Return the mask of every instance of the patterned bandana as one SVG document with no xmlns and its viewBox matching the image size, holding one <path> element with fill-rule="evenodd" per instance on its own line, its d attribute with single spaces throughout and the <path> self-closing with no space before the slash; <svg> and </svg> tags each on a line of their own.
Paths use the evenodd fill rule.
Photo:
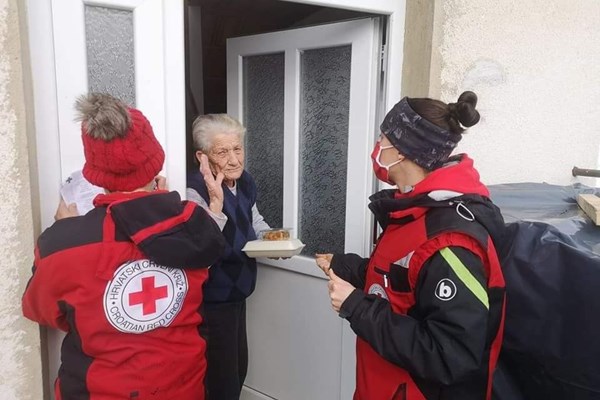
<svg viewBox="0 0 600 400">
<path fill-rule="evenodd" d="M 459 134 L 454 134 L 447 130 L 439 127 L 422 117 L 411 108 L 406 96 L 390 110 L 385 117 L 380 127 L 381 131 L 398 150 L 404 156 L 426 170 L 433 170 L 444 164 L 463 136 Z"/>
</svg>

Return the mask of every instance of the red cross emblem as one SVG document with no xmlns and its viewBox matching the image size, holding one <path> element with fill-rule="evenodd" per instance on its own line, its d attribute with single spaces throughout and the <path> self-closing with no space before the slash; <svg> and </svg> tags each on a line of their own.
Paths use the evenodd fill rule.
<svg viewBox="0 0 600 400">
<path fill-rule="evenodd" d="M 142 278 L 142 290 L 138 292 L 129 293 L 129 300 L 130 306 L 141 304 L 143 304 L 143 315 L 151 314 L 156 312 L 156 301 L 160 299 L 168 297 L 168 287 L 166 286 L 155 287 L 155 276 Z"/>
</svg>

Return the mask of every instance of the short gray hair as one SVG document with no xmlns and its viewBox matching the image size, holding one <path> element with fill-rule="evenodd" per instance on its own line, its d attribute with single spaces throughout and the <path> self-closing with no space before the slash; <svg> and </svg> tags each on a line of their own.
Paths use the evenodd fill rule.
<svg viewBox="0 0 600 400">
<path fill-rule="evenodd" d="M 213 144 L 212 141 L 214 136 L 218 134 L 233 134 L 238 135 L 241 141 L 243 142 L 246 129 L 238 120 L 226 114 L 207 114 L 198 116 L 193 123 L 192 129 L 193 141 L 195 150 L 199 150 L 205 153 L 211 149 Z"/>
</svg>

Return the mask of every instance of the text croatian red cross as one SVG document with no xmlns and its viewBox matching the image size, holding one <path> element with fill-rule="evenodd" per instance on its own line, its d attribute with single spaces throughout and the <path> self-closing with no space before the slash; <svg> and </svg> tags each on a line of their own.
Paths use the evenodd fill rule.
<svg viewBox="0 0 600 400">
<path fill-rule="evenodd" d="M 155 287 L 155 276 L 142 278 L 142 290 L 139 292 L 129 293 L 129 302 L 131 306 L 139 304 L 143 304 L 143 315 L 151 314 L 156 312 L 156 301 L 160 299 L 168 297 L 168 286 Z"/>
</svg>

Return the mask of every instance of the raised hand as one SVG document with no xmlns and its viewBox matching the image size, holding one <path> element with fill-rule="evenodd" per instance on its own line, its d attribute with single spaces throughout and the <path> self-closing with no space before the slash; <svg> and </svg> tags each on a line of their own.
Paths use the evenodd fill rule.
<svg viewBox="0 0 600 400">
<path fill-rule="evenodd" d="M 224 197 L 222 185 L 224 177 L 223 173 L 219 172 L 215 177 L 210 167 L 208 158 L 204 153 L 200 157 L 200 172 L 202 173 L 207 189 L 209 197 L 209 208 L 213 213 L 218 214 L 222 213 Z"/>
</svg>

